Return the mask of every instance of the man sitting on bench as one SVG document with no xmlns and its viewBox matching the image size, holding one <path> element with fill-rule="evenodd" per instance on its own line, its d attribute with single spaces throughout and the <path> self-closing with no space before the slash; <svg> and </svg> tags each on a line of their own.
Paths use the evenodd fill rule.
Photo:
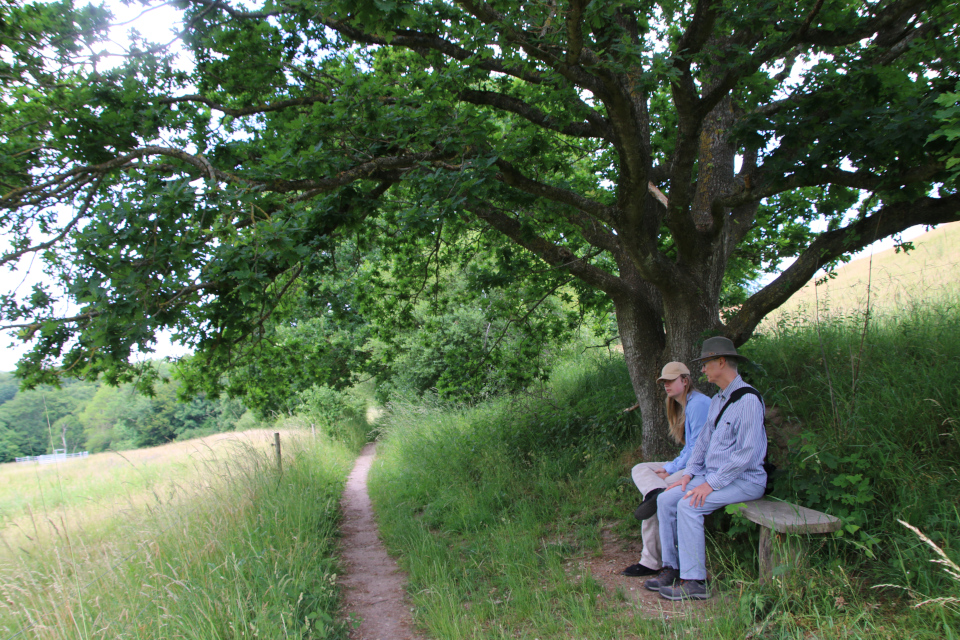
<svg viewBox="0 0 960 640">
<path fill-rule="evenodd" d="M 709 598 L 706 582 L 704 516 L 726 505 L 758 499 L 763 496 L 767 479 L 763 464 L 767 446 L 766 432 L 763 425 L 764 405 L 758 392 L 742 380 L 737 369 L 738 355 L 732 341 L 722 336 L 704 340 L 701 356 L 693 361 L 702 363 L 701 372 L 722 390 L 712 398 L 706 421 L 681 479 L 668 487 L 657 499 L 663 567 L 657 575 L 645 583 L 645 587 L 670 600 Z"/>
</svg>

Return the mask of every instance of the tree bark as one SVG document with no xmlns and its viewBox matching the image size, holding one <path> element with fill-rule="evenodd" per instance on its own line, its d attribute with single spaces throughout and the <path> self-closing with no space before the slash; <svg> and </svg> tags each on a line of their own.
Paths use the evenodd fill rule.
<svg viewBox="0 0 960 640">
<path fill-rule="evenodd" d="M 671 361 L 683 362 L 690 368 L 693 381 L 696 385 L 700 376 L 699 368 L 691 361 L 699 355 L 702 341 L 720 327 L 714 296 L 697 293 L 698 287 L 678 283 L 676 294 L 663 298 L 663 313 L 655 313 L 640 296 L 614 300 L 620 334 L 626 363 L 641 414 L 643 456 L 648 462 L 674 456 L 677 444 L 668 435 L 663 393 L 656 379 L 664 364 Z"/>
<path fill-rule="evenodd" d="M 665 336 L 659 313 L 652 309 L 642 294 L 614 297 L 614 305 L 626 364 L 639 407 L 642 425 L 642 447 L 644 459 L 651 462 L 668 456 L 676 449 L 668 434 L 664 404 L 656 382 L 656 375 L 651 376 L 651 371 L 660 371 Z"/>
</svg>

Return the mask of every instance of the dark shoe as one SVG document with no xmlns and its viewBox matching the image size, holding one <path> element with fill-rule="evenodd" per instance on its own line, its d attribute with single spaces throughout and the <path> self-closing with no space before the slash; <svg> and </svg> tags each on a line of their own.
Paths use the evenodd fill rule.
<svg viewBox="0 0 960 640">
<path fill-rule="evenodd" d="M 647 493 L 642 503 L 637 508 L 634 513 L 635 518 L 642 521 L 648 519 L 657 513 L 657 497 L 665 490 L 659 488 L 658 489 L 654 489 Z"/>
<path fill-rule="evenodd" d="M 687 599 L 704 600 L 710 597 L 708 593 L 705 581 L 701 580 L 682 580 L 671 586 L 667 586 L 661 587 L 659 591 L 661 596 L 666 599 L 674 601 Z"/>
<path fill-rule="evenodd" d="M 650 568 L 642 564 L 638 563 L 628 567 L 621 572 L 621 575 L 632 577 L 636 577 L 651 576 L 659 573 L 659 570 Z"/>
<path fill-rule="evenodd" d="M 647 580 L 644 584 L 645 588 L 651 591 L 659 591 L 664 587 L 673 585 L 679 581 L 679 571 L 671 567 L 663 567 L 660 571 L 654 578 Z"/>
</svg>

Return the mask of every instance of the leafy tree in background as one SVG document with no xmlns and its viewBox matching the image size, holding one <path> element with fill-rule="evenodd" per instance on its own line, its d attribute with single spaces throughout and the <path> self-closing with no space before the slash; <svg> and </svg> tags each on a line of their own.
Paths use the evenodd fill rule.
<svg viewBox="0 0 960 640">
<path fill-rule="evenodd" d="M 109 448 L 150 447 L 172 441 L 180 437 L 187 438 L 198 437 L 221 431 L 231 430 L 243 412 L 239 403 L 232 401 L 214 402 L 198 396 L 184 398 L 178 381 L 170 381 L 155 383 L 150 396 L 140 395 L 131 383 L 118 388 L 102 386 L 80 416 L 90 451 L 101 451 Z"/>
<path fill-rule="evenodd" d="M 115 447 L 115 442 L 118 438 L 116 430 L 119 423 L 129 423 L 131 417 L 147 412 L 150 405 L 150 398 L 137 393 L 130 384 L 119 387 L 100 385 L 95 394 L 79 413 L 78 417 L 82 425 L 87 449 L 92 452 L 99 452 Z"/>
<path fill-rule="evenodd" d="M 422 301 L 412 310 L 414 327 L 396 336 L 396 343 L 392 349 L 377 339 L 370 342 L 373 352 L 390 351 L 390 359 L 380 358 L 381 395 L 386 399 L 390 390 L 420 394 L 433 388 L 442 399 L 475 400 L 481 397 L 523 389 L 535 380 L 545 378 L 548 372 L 551 352 L 569 336 L 577 321 L 576 313 L 562 309 L 557 299 L 534 288 L 518 286 L 503 288 L 477 285 L 488 275 L 469 270 L 446 279 L 442 292 L 437 298 Z M 472 295 L 477 289 L 486 291 L 484 296 Z"/>
<path fill-rule="evenodd" d="M 183 388 L 179 381 L 169 379 L 169 364 L 154 362 L 153 366 L 169 381 L 155 385 L 153 397 L 140 394 L 132 383 L 116 388 L 98 382 L 67 380 L 58 388 L 46 386 L 17 393 L 12 399 L 0 405 L 0 462 L 9 462 L 17 457 L 41 455 L 64 447 L 70 452 L 87 450 L 92 452 L 157 445 L 176 439 L 187 439 L 234 429 L 247 409 L 240 401 L 231 399 L 210 400 L 201 395 L 184 397 Z"/>
<path fill-rule="evenodd" d="M 149 350 L 157 330 L 169 326 L 204 359 L 230 363 L 248 341 L 262 335 L 278 303 L 303 277 L 329 274 L 338 242 L 365 234 L 378 220 L 416 255 L 448 234 L 497 233 L 541 262 L 545 277 L 573 277 L 583 291 L 601 292 L 612 303 L 644 425 L 644 454 L 656 457 L 670 447 L 654 377 L 663 361 L 693 357 L 704 334 L 721 333 L 742 344 L 761 320 L 827 264 L 908 226 L 956 220 L 960 200 L 946 170 L 952 143 L 937 134 L 940 100 L 957 85 L 957 3 L 945 0 L 813 0 L 803 3 L 736 2 L 731 0 L 600 2 L 446 2 L 269 0 L 255 7 L 217 0 L 183 0 L 182 42 L 194 64 L 185 70 L 168 47 L 137 41 L 120 68 L 105 69 L 95 53 L 107 27 L 105 11 L 62 3 L 11 8 L 4 14 L 4 101 L 0 101 L 2 224 L 13 245 L 4 265 L 35 252 L 78 310 L 63 318 L 56 288 L 39 284 L 28 296 L 6 295 L 1 302 L 6 324 L 35 346 L 17 368 L 29 385 L 68 375 L 105 375 L 108 382 L 133 379 L 127 363 L 132 349 Z M 797 258 L 781 275 L 720 316 L 730 284 L 786 258 Z"/>
<path fill-rule="evenodd" d="M 181 395 L 205 394 L 214 399 L 224 390 L 233 398 L 239 398 L 262 418 L 291 412 L 301 403 L 297 395 L 315 385 L 328 385 L 341 390 L 355 381 L 353 374 L 364 370 L 367 358 L 362 347 L 376 329 L 362 315 L 357 305 L 357 286 L 364 286 L 358 274 L 360 258 L 352 251 L 339 252 L 338 268 L 327 276 L 303 275 L 290 289 L 255 333 L 238 340 L 231 349 L 183 360 L 173 374 L 184 384 Z"/>
<path fill-rule="evenodd" d="M 54 440 L 54 449 L 61 448 L 70 453 L 86 450 L 86 443 L 83 431 L 83 426 L 76 414 L 76 410 L 72 413 L 64 416 L 58 419 L 52 426 L 52 433 Z"/>
<path fill-rule="evenodd" d="M 230 358 L 192 358 L 181 362 L 173 374 L 185 384 L 181 395 L 204 393 L 212 397 L 226 389 L 230 397 L 240 398 L 262 418 L 299 409 L 305 391 L 322 386 L 339 392 L 361 380 L 375 378 L 381 400 L 435 389 L 446 399 L 463 400 L 522 388 L 548 371 L 548 352 L 568 339 L 577 323 L 576 302 L 586 314 L 583 297 L 572 290 L 570 279 L 535 275 L 538 264 L 493 233 L 483 238 L 442 229 L 431 243 L 394 242 L 399 233 L 383 221 L 378 221 L 362 231 L 363 251 L 353 242 L 342 243 L 331 258 L 337 268 L 321 276 L 303 275 L 274 309 L 259 334 L 239 343 Z"/>
<path fill-rule="evenodd" d="M 0 372 L 0 405 L 12 399 L 17 394 L 19 387 L 19 382 L 13 374 Z"/>
<path fill-rule="evenodd" d="M 53 449 L 63 448 L 66 427 L 67 446 L 72 450 L 81 444 L 73 421 L 61 422 L 87 403 L 95 394 L 97 387 L 96 383 L 68 380 L 59 389 L 46 387 L 20 392 L 12 399 L 0 406 L 0 425 L 10 432 L 8 440 L 17 450 L 15 455 L 9 455 L 8 460 L 18 456 L 33 456 L 51 453 Z"/>
<path fill-rule="evenodd" d="M 13 461 L 17 458 L 25 455 L 23 452 L 26 447 L 26 439 L 24 435 L 9 427 L 4 423 L 0 421 L 0 462 L 9 462 Z"/>
</svg>

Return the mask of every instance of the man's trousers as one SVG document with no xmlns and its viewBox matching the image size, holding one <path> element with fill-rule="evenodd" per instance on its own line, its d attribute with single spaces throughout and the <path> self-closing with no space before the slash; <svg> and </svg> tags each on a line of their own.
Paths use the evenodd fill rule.
<svg viewBox="0 0 960 640">
<path fill-rule="evenodd" d="M 702 506 L 694 507 L 690 506 L 690 498 L 683 498 L 685 493 L 705 482 L 704 476 L 696 476 L 688 483 L 685 491 L 678 486 L 660 494 L 658 498 L 658 514 L 660 521 L 660 540 L 663 565 L 679 569 L 681 579 L 705 580 L 707 576 L 703 517 L 726 505 L 758 499 L 763 496 L 765 487 L 743 480 L 738 480 L 707 495 Z"/>
</svg>

